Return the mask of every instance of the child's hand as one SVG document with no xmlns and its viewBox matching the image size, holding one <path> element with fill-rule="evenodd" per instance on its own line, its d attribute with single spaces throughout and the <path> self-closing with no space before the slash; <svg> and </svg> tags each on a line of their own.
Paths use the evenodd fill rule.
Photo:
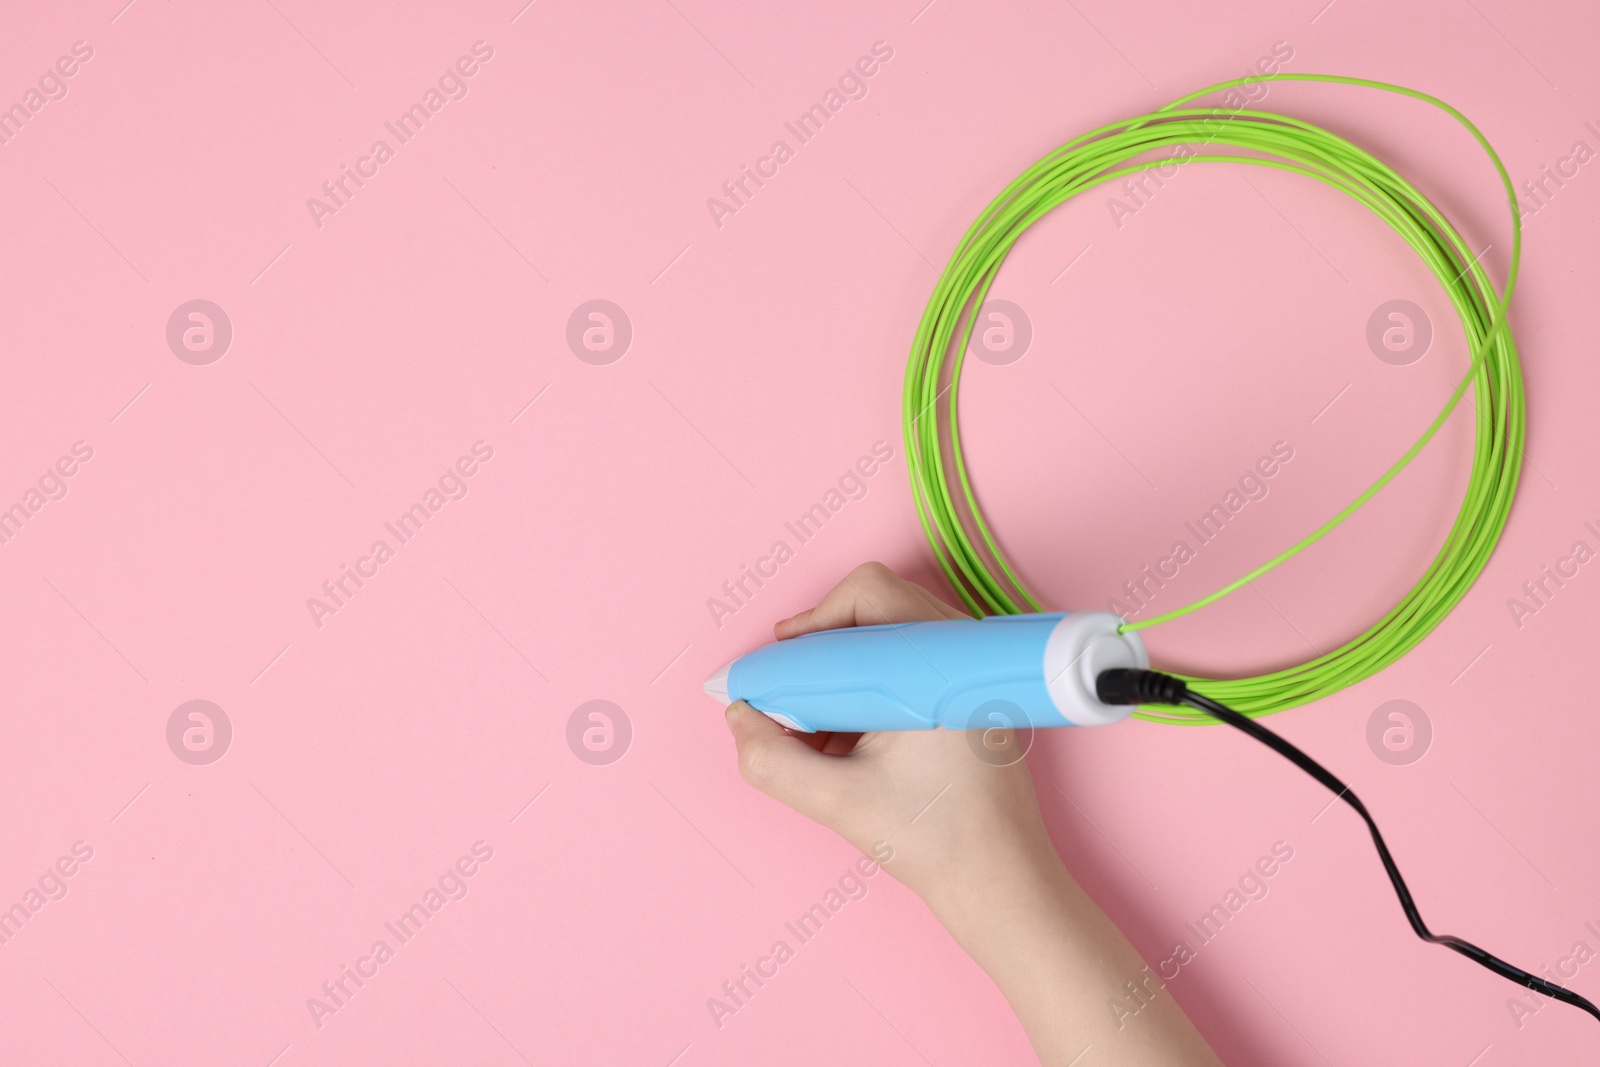
<svg viewBox="0 0 1600 1067">
<path fill-rule="evenodd" d="M 1041 821 L 1028 769 L 1019 757 L 983 760 L 973 751 L 968 734 L 941 729 L 863 734 L 793 734 L 742 702 L 735 702 L 726 713 L 739 753 L 741 773 L 750 784 L 838 833 L 923 897 L 942 899 L 977 891 L 985 882 L 1021 862 L 1056 858 Z M 867 563 L 855 569 L 814 608 L 775 625 L 779 640 L 831 628 L 968 617 L 925 589 L 898 577 L 881 563 Z M 1017 751 L 1009 730 L 1004 736 L 984 735 L 996 752 Z"/>
</svg>

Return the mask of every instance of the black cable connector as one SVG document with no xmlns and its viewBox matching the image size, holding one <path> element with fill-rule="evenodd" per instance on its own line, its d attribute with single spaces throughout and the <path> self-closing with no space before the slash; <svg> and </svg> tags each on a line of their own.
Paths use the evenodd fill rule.
<svg viewBox="0 0 1600 1067">
<path fill-rule="evenodd" d="M 1365 822 L 1404 912 L 1414 931 L 1423 940 L 1449 948 L 1499 975 L 1536 992 L 1574 1006 L 1600 1020 L 1600 1008 L 1582 996 L 1506 962 L 1467 941 L 1453 936 L 1432 934 L 1423 921 L 1406 884 L 1376 824 L 1365 806 L 1347 785 L 1297 747 L 1249 717 L 1189 689 L 1181 679 L 1158 671 L 1118 668 L 1102 671 L 1095 680 L 1098 699 L 1104 704 L 1165 704 L 1192 707 L 1255 738 L 1296 764 L 1355 810 Z"/>
<path fill-rule="evenodd" d="M 1151 703 L 1181 705 L 1188 692 L 1186 684 L 1180 679 L 1158 671 L 1122 668 L 1103 670 L 1096 678 L 1096 694 L 1103 704 L 1122 705 Z"/>
</svg>

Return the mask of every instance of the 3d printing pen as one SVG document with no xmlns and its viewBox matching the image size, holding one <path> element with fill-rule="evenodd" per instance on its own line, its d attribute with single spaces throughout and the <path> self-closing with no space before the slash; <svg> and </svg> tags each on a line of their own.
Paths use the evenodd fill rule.
<svg viewBox="0 0 1600 1067">
<path fill-rule="evenodd" d="M 808 732 L 857 732 L 928 729 L 987 729 L 997 725 L 1034 727 L 1109 724 L 1127 718 L 1135 706 L 1106 704 L 1096 697 L 1096 677 L 1109 668 L 1149 668 L 1148 654 L 1137 632 L 1118 633 L 1121 618 L 1109 612 L 1090 611 L 931 621 L 825 630 L 769 644 L 738 658 L 704 682 L 704 691 L 725 705 L 740 699 L 788 728 Z"/>
</svg>

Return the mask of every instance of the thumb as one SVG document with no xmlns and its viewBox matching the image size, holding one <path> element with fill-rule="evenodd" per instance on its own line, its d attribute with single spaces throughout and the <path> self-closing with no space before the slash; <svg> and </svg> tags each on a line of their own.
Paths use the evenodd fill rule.
<svg viewBox="0 0 1600 1067">
<path fill-rule="evenodd" d="M 848 769 L 848 757 L 832 756 L 819 752 L 743 701 L 736 701 L 728 706 L 726 717 L 738 754 L 740 773 L 747 783 L 805 815 L 826 824 L 835 811 Z"/>
</svg>

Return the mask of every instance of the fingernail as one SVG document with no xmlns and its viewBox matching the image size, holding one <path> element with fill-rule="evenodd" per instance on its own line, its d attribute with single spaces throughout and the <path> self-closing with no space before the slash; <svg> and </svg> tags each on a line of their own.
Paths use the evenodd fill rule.
<svg viewBox="0 0 1600 1067">
<path fill-rule="evenodd" d="M 736 702 L 727 706 L 725 713 L 725 720 L 730 729 L 733 729 L 736 720 L 743 710 L 739 703 Z"/>
</svg>

